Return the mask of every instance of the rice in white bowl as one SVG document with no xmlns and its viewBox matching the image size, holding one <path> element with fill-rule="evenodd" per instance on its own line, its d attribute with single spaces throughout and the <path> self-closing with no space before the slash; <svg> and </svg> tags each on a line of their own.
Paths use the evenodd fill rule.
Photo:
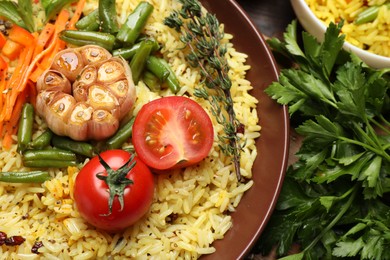
<svg viewBox="0 0 390 260">
<path fill-rule="evenodd" d="M 79 214 L 73 200 L 73 188 L 78 169 L 74 167 L 61 170 L 50 170 L 53 179 L 42 184 L 14 184 L 0 183 L 0 231 L 5 232 L 8 236 L 19 235 L 27 240 L 19 246 L 0 246 L 0 259 L 121 259 L 125 258 L 148 259 L 195 259 L 204 254 L 214 253 L 213 241 L 222 239 L 235 222 L 229 214 L 234 211 L 246 191 L 253 185 L 252 176 L 252 167 L 257 154 L 255 141 L 260 135 L 259 119 L 256 112 L 257 100 L 248 93 L 252 88 L 251 83 L 244 78 L 250 67 L 245 64 L 247 56 L 236 51 L 230 41 L 233 36 L 226 33 L 224 41 L 228 46 L 228 57 L 231 70 L 229 74 L 232 80 L 232 93 L 238 120 L 246 127 L 242 139 L 247 143 L 241 155 L 241 172 L 247 181 L 243 183 L 237 182 L 232 161 L 221 152 L 216 141 L 208 157 L 198 165 L 181 170 L 175 170 L 168 174 L 156 175 L 156 190 L 153 203 L 148 213 L 134 225 L 121 232 L 110 234 L 90 226 Z M 185 62 L 184 54 L 180 50 L 181 44 L 178 33 L 164 25 L 162 21 L 172 10 L 181 8 L 178 2 L 173 0 L 150 0 L 155 8 L 144 32 L 154 37 L 161 43 L 163 56 L 170 64 L 177 75 L 182 86 L 178 95 L 186 95 L 196 100 L 206 109 L 213 121 L 215 138 L 223 133 L 222 127 L 217 124 L 211 113 L 207 102 L 192 96 L 193 90 L 200 85 L 200 73 Z M 0 150 L 0 171 L 27 170 L 22 166 L 21 158 L 14 145 L 9 151 Z M 156 93 L 150 91 L 141 80 L 137 87 L 137 100 L 132 114 L 137 113 L 144 103 L 159 97 Z M 134 0 L 117 0 L 119 20 L 122 23 L 139 2 Z M 46 127 L 40 118 L 35 116 L 35 137 Z M 43 245 L 39 250 L 39 254 L 32 254 L 31 249 L 36 241 L 42 241 Z M 90 1 L 85 8 L 86 12 L 95 9 L 97 3 Z M 168 89 L 160 95 L 172 95 Z"/>
</svg>

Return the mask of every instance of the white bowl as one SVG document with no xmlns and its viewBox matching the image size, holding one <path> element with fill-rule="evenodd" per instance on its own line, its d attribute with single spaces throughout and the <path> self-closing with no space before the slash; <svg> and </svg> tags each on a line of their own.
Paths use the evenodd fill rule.
<svg viewBox="0 0 390 260">
<path fill-rule="evenodd" d="M 314 36 L 319 40 L 322 41 L 326 30 L 326 26 L 316 17 L 304 0 L 291 0 L 292 6 L 299 21 L 305 30 Z M 358 56 L 368 65 L 374 68 L 390 68 L 390 58 L 371 53 L 355 46 L 345 41 L 343 48 L 348 51 L 354 52 Z"/>
</svg>

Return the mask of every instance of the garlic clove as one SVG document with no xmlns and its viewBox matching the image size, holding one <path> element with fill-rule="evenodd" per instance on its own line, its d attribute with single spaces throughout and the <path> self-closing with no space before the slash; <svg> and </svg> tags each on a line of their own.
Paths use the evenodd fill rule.
<svg viewBox="0 0 390 260">
<path fill-rule="evenodd" d="M 71 113 L 76 103 L 75 98 L 71 95 L 60 92 L 56 92 L 58 93 L 54 95 L 54 97 L 47 105 L 45 110 L 46 119 L 48 126 L 55 134 L 60 135 L 66 135 L 68 131 L 67 130 L 67 126 L 66 124 Z"/>
<path fill-rule="evenodd" d="M 74 140 L 76 140 L 80 141 L 88 139 L 88 122 L 92 119 L 92 115 L 94 110 L 92 107 L 87 104 L 83 102 L 80 102 L 75 105 L 69 117 L 68 123 L 67 126 L 68 131 L 67 136 L 68 136 Z"/>
<path fill-rule="evenodd" d="M 87 103 L 97 110 L 99 109 L 103 109 L 109 111 L 118 111 L 119 104 L 118 100 L 108 89 L 103 86 L 95 84 L 95 85 L 90 86 L 88 90 L 88 96 Z M 117 117 L 117 113 L 113 113 L 116 115 Z"/>
<path fill-rule="evenodd" d="M 37 82 L 37 91 L 50 90 L 56 90 L 61 91 L 65 93 L 70 94 L 72 89 L 71 90 L 71 85 L 69 81 L 65 75 L 58 71 L 54 70 L 46 70 L 40 77 Z"/>
<path fill-rule="evenodd" d="M 122 59 L 117 58 L 112 58 L 102 63 L 98 69 L 98 77 L 97 79 L 99 82 L 106 83 L 115 81 L 121 78 L 125 75 L 125 70 Z"/>
<path fill-rule="evenodd" d="M 53 91 L 45 90 L 38 93 L 36 101 L 36 109 L 39 115 L 41 116 L 45 116 L 49 111 L 47 111 L 49 104 L 54 100 L 55 96 L 63 92 L 55 91 Z"/>
<path fill-rule="evenodd" d="M 99 46 L 93 45 L 85 45 L 87 46 L 80 47 L 79 50 L 83 59 L 84 63 L 88 64 L 94 62 L 98 62 L 106 60 L 112 57 L 111 53 L 106 50 L 106 49 Z"/>
<path fill-rule="evenodd" d="M 84 67 L 84 65 L 82 57 L 80 53 L 74 49 L 65 49 L 56 54 L 56 55 L 53 60 L 52 67 L 52 69 L 56 70 L 60 72 L 66 76 L 71 82 L 75 81 L 80 72 Z"/>
<path fill-rule="evenodd" d="M 134 85 L 131 85 L 133 81 L 129 82 L 127 79 L 123 79 L 112 83 L 108 84 L 107 83 L 106 88 L 115 95 L 118 100 L 120 105 L 119 106 L 120 113 L 119 118 L 122 119 L 129 111 L 129 107 L 130 109 L 133 105 L 135 101 L 135 89 Z"/>
<path fill-rule="evenodd" d="M 80 75 L 79 75 L 74 83 L 75 84 L 80 84 L 89 85 L 93 83 L 97 80 L 97 70 L 95 66 L 91 65 L 87 65 L 80 73 Z"/>
<path fill-rule="evenodd" d="M 73 95 L 76 101 L 79 102 L 86 102 L 88 99 L 88 93 L 89 85 L 81 84 L 73 84 Z"/>
<path fill-rule="evenodd" d="M 92 118 L 89 122 L 88 128 L 89 136 L 90 139 L 98 140 L 102 140 L 107 138 L 111 136 L 115 133 L 119 126 L 119 120 L 113 115 L 109 112 L 105 110 L 98 109 L 93 112 Z"/>
</svg>

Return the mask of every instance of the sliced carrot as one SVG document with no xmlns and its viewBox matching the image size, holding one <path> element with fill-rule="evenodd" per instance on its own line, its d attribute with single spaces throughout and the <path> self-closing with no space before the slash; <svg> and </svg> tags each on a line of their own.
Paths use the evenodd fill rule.
<svg viewBox="0 0 390 260">
<path fill-rule="evenodd" d="M 18 124 L 21 112 L 23 105 L 26 101 L 26 96 L 23 92 L 23 94 L 19 95 L 16 102 L 14 106 L 10 120 L 5 123 L 5 134 L 3 138 L 3 147 L 6 149 L 10 149 L 11 146 L 13 142 L 12 136 L 16 134 L 18 129 Z"/>
<path fill-rule="evenodd" d="M 9 150 L 13 142 L 12 135 L 7 132 L 5 132 L 3 138 L 2 143 L 3 147 L 7 150 Z"/>
<path fill-rule="evenodd" d="M 54 34 L 49 44 L 45 50 L 35 57 L 32 63 L 31 74 L 30 72 L 29 79 L 35 83 L 43 72 L 43 71 L 49 68 L 55 55 L 61 50 L 66 47 L 66 43 L 59 39 L 58 34 L 60 32 L 66 28 L 66 25 L 69 19 L 70 14 L 67 10 L 63 9 L 59 14 L 54 25 Z"/>
<path fill-rule="evenodd" d="M 23 45 L 20 44 L 11 40 L 12 39 L 7 39 L 2 49 L 2 54 L 12 61 L 16 59 L 20 54 L 23 48 Z"/>
<path fill-rule="evenodd" d="M 49 42 L 53 35 L 55 31 L 55 27 L 54 24 L 50 23 L 46 23 L 45 27 L 43 29 L 39 35 L 37 41 L 33 56 L 35 57 L 40 53 L 42 52 Z"/>
<path fill-rule="evenodd" d="M 66 47 L 66 43 L 60 39 L 59 40 L 58 34 L 62 31 L 66 29 L 67 25 L 70 15 L 69 11 L 65 10 L 67 9 L 62 9 L 57 18 L 55 24 L 56 28 L 55 32 L 57 36 L 56 38 L 57 44 L 58 46 L 56 47 L 58 51 L 63 49 Z"/>
<path fill-rule="evenodd" d="M 35 39 L 33 35 L 30 32 L 23 28 L 19 26 L 14 24 L 10 30 L 9 31 L 9 39 L 21 45 L 25 46 L 29 46 L 34 43 Z"/>
<path fill-rule="evenodd" d="M 28 77 L 27 72 L 32 59 L 32 57 L 34 50 L 34 44 L 23 49 L 19 58 L 18 63 L 12 76 L 7 87 L 9 90 L 7 94 L 6 105 L 5 109 L 3 107 L 2 113 L 0 119 L 7 121 L 10 119 L 13 107 L 19 94 L 25 89 L 27 81 L 26 77 Z"/>
<path fill-rule="evenodd" d="M 71 30 L 75 29 L 75 25 L 76 23 L 80 18 L 82 14 L 85 4 L 86 0 L 79 0 L 76 7 L 74 14 L 70 20 L 68 25 L 68 29 L 72 29 Z"/>
<path fill-rule="evenodd" d="M 10 120 L 8 121 L 12 128 L 15 128 L 19 120 L 19 119 L 23 105 L 26 101 L 26 95 L 24 91 L 23 94 L 18 95 L 18 97 L 15 103 Z"/>
<path fill-rule="evenodd" d="M 2 70 L 7 70 L 8 66 L 8 64 L 1 55 L 0 58 L 0 72 L 4 71 Z"/>
<path fill-rule="evenodd" d="M 4 96 L 3 91 L 4 91 L 6 87 L 7 81 L 8 65 L 0 55 L 0 111 L 4 110 L 3 109 L 4 103 Z M 2 133 L 2 127 L 0 130 L 0 133 Z M 0 125 L 1 126 L 2 126 L 1 122 Z"/>
<path fill-rule="evenodd" d="M 58 16 L 55 23 L 55 29 L 56 33 L 58 33 L 65 29 L 69 19 L 70 15 L 69 11 L 65 10 L 67 9 L 62 9 L 58 15 Z"/>
<path fill-rule="evenodd" d="M 25 45 L 18 45 L 22 46 L 18 54 L 15 59 L 19 57 L 18 62 L 10 79 L 5 81 L 6 71 L 4 73 L 4 83 L 0 77 L 0 106 L 1 110 L 0 115 L 0 133 L 4 133 L 2 143 L 5 148 L 11 147 L 13 140 L 12 136 L 17 133 L 18 123 L 22 107 L 26 100 L 35 105 L 37 96 L 36 89 L 34 84 L 42 72 L 49 67 L 56 53 L 66 47 L 66 43 L 59 39 L 58 34 L 67 27 L 70 15 L 69 11 L 64 9 L 60 11 L 54 24 L 46 24 L 44 30 L 39 34 L 27 34 L 23 35 L 18 38 L 15 34 L 12 38 L 15 40 L 7 39 L 5 46 L 8 41 L 16 43 L 22 38 L 26 40 Z M 73 24 L 78 20 L 77 16 L 82 14 L 76 10 L 82 10 L 81 6 L 85 5 L 85 0 L 81 0 L 82 3 L 77 5 L 75 14 L 73 20 Z M 34 41 L 27 43 L 27 39 L 31 36 Z"/>
<path fill-rule="evenodd" d="M 1 31 L 0 34 L 0 47 L 1 49 L 4 45 L 7 39 L 3 33 Z"/>
</svg>

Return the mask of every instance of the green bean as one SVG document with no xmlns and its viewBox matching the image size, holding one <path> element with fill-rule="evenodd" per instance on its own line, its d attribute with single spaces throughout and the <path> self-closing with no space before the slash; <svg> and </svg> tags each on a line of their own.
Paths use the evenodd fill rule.
<svg viewBox="0 0 390 260">
<path fill-rule="evenodd" d="M 73 140 L 69 138 L 55 135 L 53 135 L 52 141 L 52 145 L 57 148 L 70 151 L 75 153 L 79 155 L 85 156 L 90 158 L 94 156 L 95 155 L 93 146 L 90 143 L 78 141 Z"/>
<path fill-rule="evenodd" d="M 76 161 L 52 160 L 25 160 L 27 161 L 23 161 L 23 165 L 27 167 L 34 168 L 62 168 L 70 166 L 76 166 L 77 164 L 77 162 Z"/>
<path fill-rule="evenodd" d="M 29 161 L 36 160 L 49 160 L 68 161 L 76 161 L 76 154 L 73 152 L 65 150 L 59 149 L 45 149 L 43 150 L 26 150 L 23 154 L 23 160 Z"/>
<path fill-rule="evenodd" d="M 95 31 L 99 30 L 100 22 L 99 17 L 99 13 L 98 9 L 96 9 L 90 13 L 79 20 L 75 25 L 77 29 L 84 31 Z"/>
<path fill-rule="evenodd" d="M 170 73 L 165 66 L 161 61 L 161 59 L 156 57 L 157 56 L 149 56 L 146 63 L 146 68 L 151 72 L 158 77 L 161 82 L 165 82 Z"/>
<path fill-rule="evenodd" d="M 25 150 L 29 143 L 30 143 L 32 136 L 32 131 L 34 120 L 34 109 L 32 105 L 26 102 L 23 106 L 19 120 L 18 137 L 18 150 L 21 151 Z"/>
<path fill-rule="evenodd" d="M 19 12 L 18 9 L 19 8 L 17 3 L 12 1 L 0 1 L 0 17 L 4 17 L 6 18 L 13 23 L 17 25 L 26 29 L 28 29 Z"/>
<path fill-rule="evenodd" d="M 143 81 L 148 87 L 151 91 L 156 92 L 160 90 L 161 90 L 160 83 L 160 82 L 157 76 L 156 76 L 151 72 L 146 70 L 143 74 Z"/>
<path fill-rule="evenodd" d="M 133 116 L 127 123 L 122 126 L 121 127 L 116 133 L 116 134 L 111 137 L 106 141 L 106 145 L 107 149 L 116 149 L 121 148 L 121 147 L 132 135 L 132 127 L 135 119 Z"/>
<path fill-rule="evenodd" d="M 150 56 L 147 61 L 146 66 L 146 68 L 156 75 L 162 82 L 166 82 L 170 89 L 173 93 L 177 93 L 180 89 L 180 84 L 175 74 L 167 62 L 162 58 L 158 58 L 154 56 Z"/>
<path fill-rule="evenodd" d="M 43 132 L 43 133 L 33 140 L 32 141 L 29 146 L 35 149 L 41 149 L 48 146 L 50 144 L 53 134 L 53 132 L 49 129 L 48 129 Z"/>
<path fill-rule="evenodd" d="M 382 6 L 371 6 L 369 7 L 357 15 L 357 17 L 354 23 L 358 25 L 374 21 L 377 17 L 380 9 Z M 386 4 L 383 4 L 388 8 L 390 8 L 390 3 Z"/>
<path fill-rule="evenodd" d="M 121 56 L 125 59 L 127 60 L 131 60 L 141 45 L 142 41 L 140 42 L 139 42 L 130 47 L 126 47 L 114 50 L 112 51 L 113 56 Z M 152 48 L 152 52 L 157 51 L 160 47 L 160 46 L 156 40 L 151 38 L 149 39 L 145 39 L 145 41 L 151 41 L 153 44 Z"/>
<path fill-rule="evenodd" d="M 71 30 L 65 30 L 60 33 L 60 38 L 65 41 L 72 44 L 79 46 L 87 45 L 91 44 L 98 45 L 110 51 L 113 49 L 115 42 L 115 36 L 112 35 L 108 33 L 100 32 L 81 31 Z"/>
<path fill-rule="evenodd" d="M 153 45 L 152 43 L 147 41 L 143 41 L 142 43 L 141 41 L 141 45 L 135 54 L 130 63 L 130 66 L 134 83 L 137 84 L 144 69 L 147 59 L 149 56 L 152 50 Z"/>
<path fill-rule="evenodd" d="M 154 8 L 150 3 L 142 1 L 137 6 L 132 13 L 130 13 L 125 22 L 120 29 L 116 37 L 119 41 L 124 43 L 130 46 L 134 44 L 139 36 L 145 25 Z"/>
<path fill-rule="evenodd" d="M 29 172 L 0 172 L 0 180 L 1 182 L 20 183 L 41 183 L 45 181 L 50 179 L 50 174 L 46 171 L 33 171 Z"/>
<path fill-rule="evenodd" d="M 166 81 L 170 89 L 173 93 L 177 93 L 180 89 L 180 85 L 179 81 L 176 76 L 176 75 L 168 63 L 165 59 L 161 59 L 161 61 L 166 68 L 169 72 L 169 74 Z"/>
<path fill-rule="evenodd" d="M 116 2 L 115 0 L 99 0 L 98 10 L 99 14 L 100 26 L 102 32 L 109 33 L 113 34 L 118 32 L 119 29 L 117 21 Z"/>
</svg>

